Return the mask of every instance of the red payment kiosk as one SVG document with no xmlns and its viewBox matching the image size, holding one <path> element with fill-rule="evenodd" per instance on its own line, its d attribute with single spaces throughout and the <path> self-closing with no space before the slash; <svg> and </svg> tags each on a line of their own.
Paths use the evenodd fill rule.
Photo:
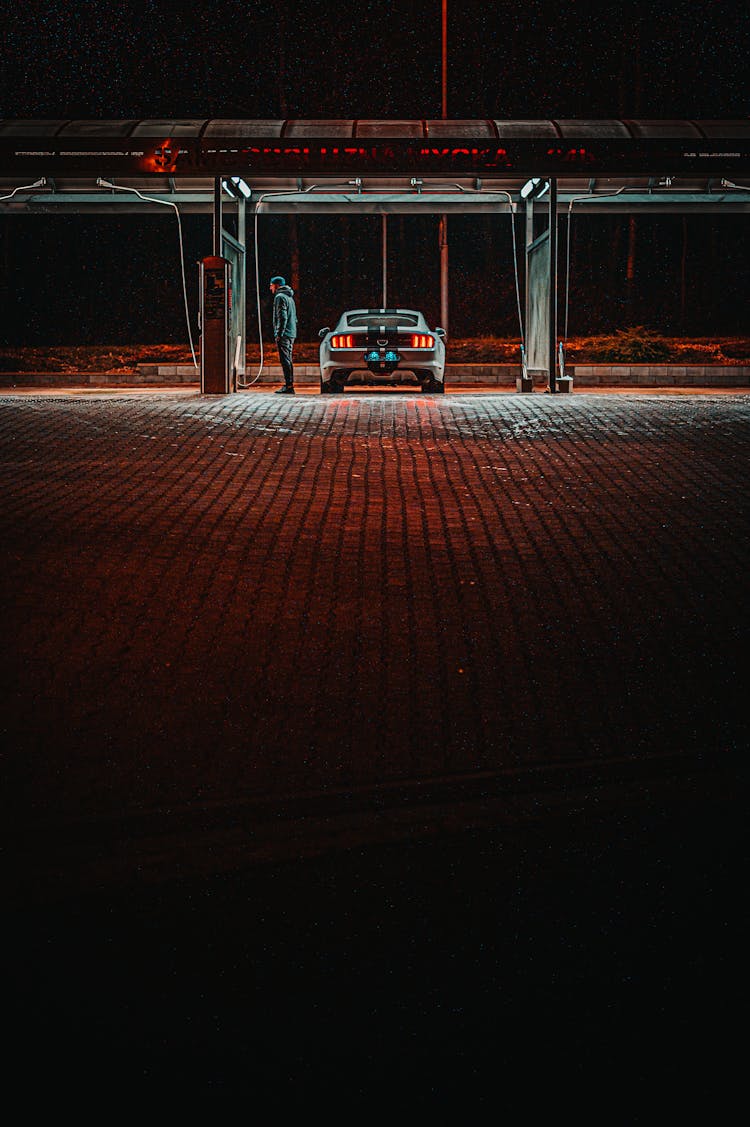
<svg viewBox="0 0 750 1127">
<path fill-rule="evenodd" d="M 200 328 L 201 334 L 200 357 L 200 389 L 202 394 L 226 395 L 230 393 L 229 333 L 231 321 L 231 266 L 228 260 L 219 256 L 207 256 L 200 261 Z"/>
</svg>

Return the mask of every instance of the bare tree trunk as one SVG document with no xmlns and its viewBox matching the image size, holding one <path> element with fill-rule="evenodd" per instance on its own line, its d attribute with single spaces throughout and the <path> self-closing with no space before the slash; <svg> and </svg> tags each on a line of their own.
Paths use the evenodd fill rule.
<svg viewBox="0 0 750 1127">
<path fill-rule="evenodd" d="M 712 222 L 710 226 L 709 239 L 709 265 L 708 278 L 713 279 L 717 277 L 717 264 L 719 260 L 719 253 L 716 223 Z M 708 315 L 710 319 L 708 323 L 714 325 L 717 320 L 717 295 L 719 288 L 710 284 L 703 289 L 703 293 L 708 292 L 709 298 Z M 702 315 L 704 322 L 706 317 L 705 302 L 701 302 Z"/>
<path fill-rule="evenodd" d="M 488 215 L 483 217 L 481 228 L 480 228 L 483 245 L 486 279 L 488 286 L 494 281 L 493 275 L 497 267 L 494 244 L 494 235 L 497 222 L 493 216 Z"/>
<path fill-rule="evenodd" d="M 626 279 L 627 299 L 630 312 L 632 316 L 635 294 L 636 252 L 636 223 L 635 216 L 630 216 L 628 222 L 628 243 L 626 267 Z"/>
<path fill-rule="evenodd" d="M 626 79 L 627 73 L 626 52 L 630 51 L 633 60 L 632 79 L 632 110 L 637 116 L 640 111 L 642 87 L 641 56 L 642 31 L 641 18 L 638 13 L 633 13 L 629 36 L 623 38 L 623 52 L 619 96 L 621 116 L 630 116 L 626 102 Z M 628 223 L 628 241 L 626 267 L 626 296 L 629 315 L 633 315 L 635 292 L 636 251 L 637 239 L 636 235 L 637 229 L 635 216 L 630 216 Z"/>
<path fill-rule="evenodd" d="M 409 291 L 409 284 L 405 278 L 402 265 L 410 260 L 405 245 L 405 217 L 401 214 L 398 218 L 397 241 L 398 251 L 395 257 L 391 254 L 390 267 L 390 277 L 395 280 L 395 284 L 392 283 L 394 296 L 393 303 L 398 307 L 402 302 L 402 294 Z M 398 270 L 398 274 L 393 269 L 394 260 Z"/>
<path fill-rule="evenodd" d="M 349 217 L 342 217 L 341 221 L 342 243 L 339 257 L 340 269 L 340 300 L 342 310 L 350 307 L 349 297 L 350 285 L 350 257 L 351 223 Z"/>
<path fill-rule="evenodd" d="M 686 268 L 687 262 L 688 236 L 687 219 L 684 215 L 682 221 L 682 245 L 680 279 L 680 323 L 681 329 L 684 333 L 686 327 L 687 283 L 687 272 Z"/>
<path fill-rule="evenodd" d="M 11 228 L 15 225 L 6 221 L 3 225 L 3 270 L 0 279 L 0 300 L 5 307 L 10 292 L 10 281 L 12 274 L 12 259 Z M 9 321 L 4 321 L 6 328 L 0 337 L 0 343 L 7 345 L 11 341 Z"/>
<path fill-rule="evenodd" d="M 290 267 L 290 283 L 295 292 L 299 290 L 299 274 L 300 268 L 299 239 L 297 218 L 294 214 L 289 217 L 289 245 Z"/>
<path fill-rule="evenodd" d="M 606 290 L 601 289 L 597 303 L 600 311 L 604 313 L 605 319 L 609 317 L 612 306 L 612 297 L 621 284 L 620 279 L 620 250 L 622 234 L 622 223 L 618 217 L 614 221 L 614 232 L 611 245 L 611 253 L 608 272 L 609 278 Z M 604 299 L 604 306 L 601 305 Z"/>
</svg>

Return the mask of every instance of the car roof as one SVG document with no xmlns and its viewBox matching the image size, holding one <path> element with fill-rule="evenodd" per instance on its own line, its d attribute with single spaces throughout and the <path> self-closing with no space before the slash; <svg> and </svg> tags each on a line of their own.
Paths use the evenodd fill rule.
<svg viewBox="0 0 750 1127">
<path fill-rule="evenodd" d="M 371 315 L 383 314 L 392 316 L 401 314 L 416 315 L 421 315 L 419 311 L 414 309 L 398 307 L 399 308 L 387 308 L 380 307 L 376 308 L 358 308 L 346 310 L 342 316 L 373 314 Z"/>
<path fill-rule="evenodd" d="M 357 316 L 371 316 L 374 318 L 381 314 L 385 316 L 393 317 L 395 316 L 399 317 L 404 316 L 420 319 L 426 324 L 426 320 L 422 312 L 414 309 L 402 308 L 384 308 L 362 308 L 352 309 L 344 311 L 339 319 L 338 324 L 342 324 L 348 321 L 349 318 Z"/>
</svg>

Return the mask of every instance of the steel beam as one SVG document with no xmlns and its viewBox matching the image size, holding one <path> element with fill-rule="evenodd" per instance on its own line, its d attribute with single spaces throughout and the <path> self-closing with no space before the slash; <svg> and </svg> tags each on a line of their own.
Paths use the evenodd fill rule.
<svg viewBox="0 0 750 1127">
<path fill-rule="evenodd" d="M 262 202 L 260 213 L 289 214 L 314 213 L 351 214 L 357 213 L 494 214 L 507 209 L 507 197 L 486 189 L 478 192 L 434 193 L 424 190 L 420 193 L 296 193 Z M 649 192 L 644 190 L 615 196 L 602 194 L 580 199 L 580 193 L 558 190 L 557 214 L 567 213 L 572 199 L 576 199 L 571 213 L 576 217 L 593 214 L 705 214 L 746 214 L 750 212 L 750 193 Z M 0 203 L 0 214 L 89 213 L 113 214 L 162 212 L 162 204 L 150 204 L 127 193 L 110 193 L 103 191 L 29 193 Z M 151 190 L 143 192 L 162 201 L 177 204 L 183 213 L 211 213 L 214 208 L 214 195 L 209 191 L 165 191 Z M 229 214 L 236 214 L 239 202 L 222 199 L 222 210 Z M 515 209 L 522 203 L 517 189 L 512 189 Z"/>
</svg>

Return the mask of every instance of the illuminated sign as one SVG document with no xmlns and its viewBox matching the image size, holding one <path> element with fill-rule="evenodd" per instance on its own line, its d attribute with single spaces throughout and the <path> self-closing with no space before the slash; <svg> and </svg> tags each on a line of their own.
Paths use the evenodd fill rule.
<svg viewBox="0 0 750 1127">
<path fill-rule="evenodd" d="M 24 145 L 20 138 L 0 139 L 0 175 L 123 175 L 244 177 L 251 184 L 254 177 L 275 176 L 420 176 L 472 176 L 633 175 L 740 174 L 750 169 L 750 142 L 732 143 L 719 139 L 689 148 L 682 139 L 642 138 L 628 140 L 611 138 L 585 139 L 511 138 L 488 142 L 446 139 L 434 144 L 425 139 L 385 139 L 342 141 L 323 138 L 289 142 L 259 138 L 178 138 L 169 136 L 144 145 L 144 139 L 78 140 L 74 150 L 55 138 Z"/>
</svg>

